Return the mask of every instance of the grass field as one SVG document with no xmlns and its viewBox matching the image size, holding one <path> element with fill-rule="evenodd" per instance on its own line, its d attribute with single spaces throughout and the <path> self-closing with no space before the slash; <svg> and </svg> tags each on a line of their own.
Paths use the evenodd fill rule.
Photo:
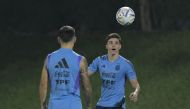
<svg viewBox="0 0 190 109">
<path fill-rule="evenodd" d="M 139 97 L 139 101 L 135 103 L 130 102 L 127 97 L 127 109 L 190 109 L 190 75 L 189 77 L 190 69 L 190 32 L 167 32 L 163 33 L 155 32 L 153 33 L 121 33 L 123 40 L 123 46 L 121 54 L 126 57 L 133 62 L 138 76 L 139 82 L 141 86 L 141 92 Z M 45 37 L 43 36 L 35 37 L 32 35 L 25 36 L 25 35 L 18 37 L 14 36 L 10 36 L 6 34 L 1 34 L 0 41 L 1 52 L 0 55 L 1 59 L 0 68 L 0 109 L 39 109 L 39 100 L 38 87 L 40 76 L 41 68 L 46 54 L 51 52 L 59 47 L 56 42 L 56 38 L 51 37 L 49 36 Z M 87 57 L 89 63 L 96 57 L 105 53 L 106 51 L 104 48 L 104 35 L 98 34 L 89 34 L 80 36 L 82 37 L 78 39 L 75 50 L 86 57 Z M 94 75 L 91 79 L 93 88 L 93 108 L 97 101 L 100 94 L 100 83 L 98 75 Z M 126 96 L 132 91 L 131 85 L 127 83 Z M 9 39 L 6 38 L 9 36 Z"/>
</svg>

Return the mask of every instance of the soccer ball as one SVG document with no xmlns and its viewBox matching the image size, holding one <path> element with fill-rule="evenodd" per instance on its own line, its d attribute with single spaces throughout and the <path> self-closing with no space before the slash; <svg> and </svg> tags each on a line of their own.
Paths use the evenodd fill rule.
<svg viewBox="0 0 190 109">
<path fill-rule="evenodd" d="M 124 25 L 129 25 L 133 23 L 135 19 L 135 14 L 133 10 L 129 7 L 122 7 L 117 11 L 116 15 L 116 19 L 119 24 Z"/>
</svg>

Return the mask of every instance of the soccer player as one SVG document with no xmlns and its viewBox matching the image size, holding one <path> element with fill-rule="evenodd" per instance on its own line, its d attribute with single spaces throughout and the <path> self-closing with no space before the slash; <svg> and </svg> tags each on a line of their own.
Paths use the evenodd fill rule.
<svg viewBox="0 0 190 109">
<path fill-rule="evenodd" d="M 99 72 L 102 83 L 101 88 L 101 96 L 96 106 L 96 109 L 125 109 L 125 87 L 126 81 L 128 78 L 130 82 L 134 90 L 131 94 L 130 93 L 129 99 L 135 102 L 138 100 L 138 96 L 140 89 L 139 83 L 138 83 L 135 71 L 134 72 L 134 68 L 131 62 L 125 58 L 118 54 L 121 48 L 121 38 L 119 34 L 115 33 L 112 33 L 108 35 L 106 39 L 106 48 L 108 52 L 106 55 L 100 56 L 95 59 L 90 65 L 88 69 L 88 72 L 90 76 L 96 72 Z"/>
<path fill-rule="evenodd" d="M 85 96 L 86 104 L 86 109 L 91 109 L 90 106 L 90 97 L 92 89 L 91 88 L 90 82 L 88 77 L 88 73 L 87 60 L 82 56 L 78 54 L 72 50 L 76 41 L 75 30 L 73 27 L 69 26 L 64 26 L 59 29 L 58 41 L 61 47 L 61 48 L 49 54 L 48 55 L 44 63 L 43 69 L 42 70 L 40 86 L 39 88 L 41 109 L 45 109 L 45 108 L 48 83 L 49 80 L 50 86 L 50 94 L 48 106 L 48 109 L 82 109 L 82 106 L 80 96 L 80 80 L 81 78 L 83 84 L 86 97 Z"/>
</svg>

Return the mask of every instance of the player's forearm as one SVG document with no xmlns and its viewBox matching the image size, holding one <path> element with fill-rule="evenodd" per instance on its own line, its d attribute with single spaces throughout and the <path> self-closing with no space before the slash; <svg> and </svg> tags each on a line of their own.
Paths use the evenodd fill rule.
<svg viewBox="0 0 190 109">
<path fill-rule="evenodd" d="M 89 108 L 91 104 L 91 100 L 90 95 L 91 97 L 92 90 L 89 78 L 87 67 L 88 63 L 87 65 L 87 61 L 84 57 L 83 60 L 81 63 L 81 75 L 83 84 L 85 91 L 85 96 L 86 104 L 86 108 Z"/>
<path fill-rule="evenodd" d="M 130 80 L 130 82 L 134 90 L 133 93 L 139 94 L 140 90 L 140 86 L 137 80 Z"/>
<path fill-rule="evenodd" d="M 87 108 L 91 107 L 91 99 L 90 95 L 86 94 L 85 96 L 86 102 L 86 108 Z"/>
<path fill-rule="evenodd" d="M 139 94 L 140 90 L 140 86 L 137 82 L 137 84 L 133 86 L 134 90 L 134 93 Z"/>
<path fill-rule="evenodd" d="M 47 88 L 47 86 L 43 84 L 40 84 L 40 88 L 38 89 L 40 89 L 39 94 L 40 92 L 40 102 L 41 108 L 43 106 L 46 100 Z"/>
<path fill-rule="evenodd" d="M 85 88 L 84 86 L 86 93 L 87 94 L 85 95 L 90 96 L 92 92 L 92 89 L 90 81 L 88 77 L 84 77 L 84 84 Z"/>
<path fill-rule="evenodd" d="M 89 78 L 87 76 L 89 75 L 82 74 L 83 83 L 85 91 L 85 95 L 86 107 L 90 107 L 91 103 L 91 98 L 92 90 Z"/>
<path fill-rule="evenodd" d="M 85 83 L 84 87 L 85 89 L 85 93 L 86 103 L 86 107 L 90 107 L 91 103 L 91 99 L 92 89 L 90 83 L 90 81 L 88 79 Z"/>
</svg>

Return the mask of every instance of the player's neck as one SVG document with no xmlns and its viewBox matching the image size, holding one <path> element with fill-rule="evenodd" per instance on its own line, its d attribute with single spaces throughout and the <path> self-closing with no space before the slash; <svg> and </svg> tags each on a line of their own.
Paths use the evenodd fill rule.
<svg viewBox="0 0 190 109">
<path fill-rule="evenodd" d="M 108 60 L 111 62 L 115 61 L 119 56 L 119 54 L 108 54 Z"/>
<path fill-rule="evenodd" d="M 61 48 L 64 48 L 73 49 L 74 45 L 75 44 L 69 43 L 62 43 L 61 46 Z"/>
</svg>

